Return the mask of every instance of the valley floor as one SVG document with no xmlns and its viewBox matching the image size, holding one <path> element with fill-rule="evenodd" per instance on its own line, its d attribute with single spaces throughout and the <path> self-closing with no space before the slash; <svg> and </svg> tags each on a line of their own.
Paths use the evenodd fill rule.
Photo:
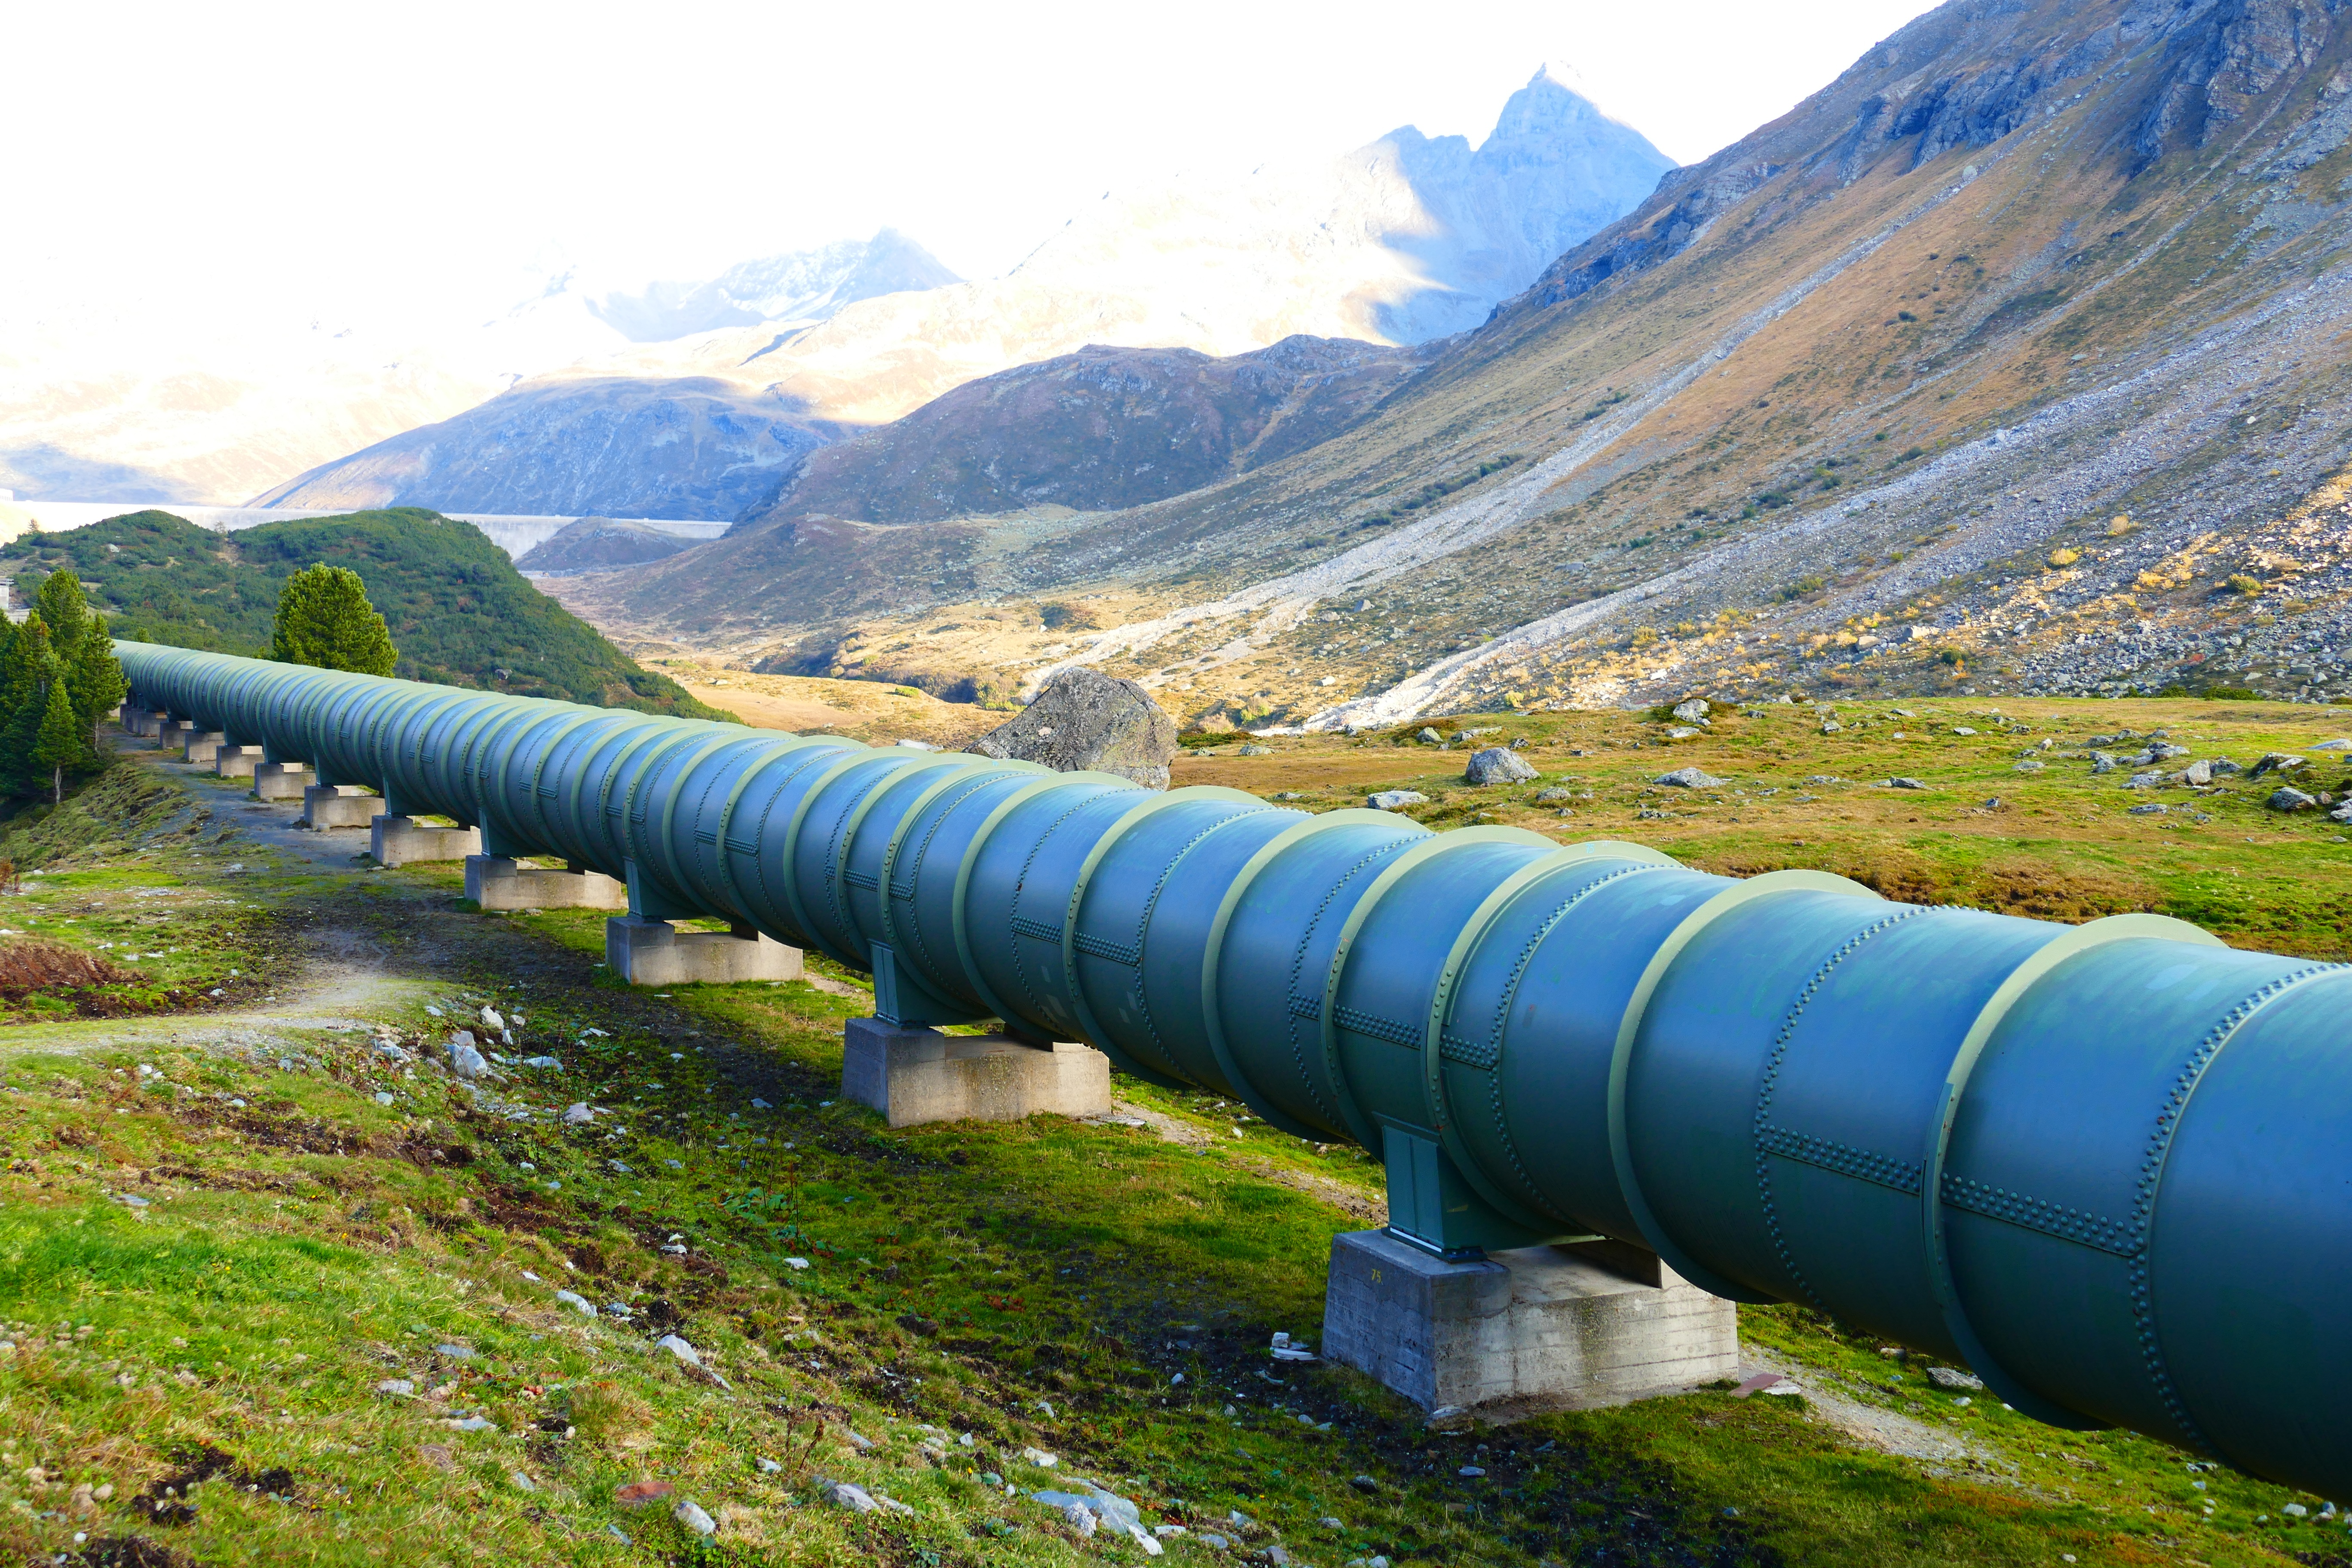
<svg viewBox="0 0 2352 1568">
<path fill-rule="evenodd" d="M 1121 1081 L 1116 1119 L 888 1130 L 837 1093 L 842 1020 L 867 1010 L 863 979 L 814 960 L 809 983 L 628 991 L 604 974 L 599 916 L 472 913 L 453 868 L 372 868 L 358 833 L 307 834 L 223 782 L 138 750 L 67 806 L 0 841 L 31 873 L 0 912 L 0 1559 L 89 1563 L 1056 1563 L 1145 1560 L 1130 1535 L 1082 1535 L 1031 1493 L 1099 1485 L 1130 1500 L 1169 1561 L 1289 1563 L 2315 1563 L 2347 1561 L 2343 1523 L 2294 1495 L 2125 1434 L 2064 1434 L 1936 1388 L 1921 1364 L 1794 1308 L 1741 1309 L 1745 1359 L 1793 1375 L 1796 1397 L 1738 1399 L 1720 1388 L 1625 1408 L 1442 1430 L 1360 1376 L 1269 1358 L 1274 1331 L 1316 1340 L 1329 1238 L 1381 1217 L 1379 1173 L 1355 1151 L 1292 1141 L 1213 1099 Z M 2263 785 L 2128 790 L 2080 758 L 2095 734 L 2164 730 L 2200 756 L 2296 752 L 2336 789 L 2324 709 L 2189 702 L 1848 705 L 1829 734 L 1810 708 L 1727 714 L 1682 740 L 1639 713 L 1454 719 L 1441 728 L 1525 737 L 1537 784 L 1481 790 L 1459 783 L 1464 753 L 1395 736 L 1223 744 L 1182 759 L 1177 779 L 1289 792 L 1315 809 L 1409 785 L 1426 821 L 1516 821 L 1561 838 L 1639 837 L 1716 869 L 1824 865 L 1902 896 L 2077 919 L 2128 908 L 2184 914 L 2244 944 L 2342 957 L 2347 842 L 2319 812 L 2269 813 Z M 473 1086 L 446 1076 L 431 1051 L 488 1006 L 516 1032 L 500 1079 Z M 1695 790 L 1649 781 L 1687 764 L 1724 781 Z M 833 1481 L 887 1500 L 864 1512 L 827 1500 Z"/>
</svg>

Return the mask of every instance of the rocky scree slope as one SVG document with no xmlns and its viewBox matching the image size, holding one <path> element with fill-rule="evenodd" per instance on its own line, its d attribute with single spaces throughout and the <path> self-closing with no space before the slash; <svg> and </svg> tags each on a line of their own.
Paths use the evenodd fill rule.
<svg viewBox="0 0 2352 1568">
<path fill-rule="evenodd" d="M 1058 652 L 1005 660 L 1027 682 L 1074 658 L 1140 679 L 1195 721 L 1384 723 L 1423 711 L 1826 688 L 2101 689 L 2208 678 L 2212 647 L 2330 644 L 2338 507 L 2326 501 L 2352 412 L 2340 344 L 2352 319 L 2342 260 L 2352 153 L 2352 24 L 2330 5 L 1953 2 L 1898 31 L 1805 103 L 1704 163 L 1675 174 L 1637 211 L 1575 249 L 1361 421 L 1310 449 L 1204 489 L 1005 546 L 979 533 L 876 585 L 860 634 L 901 642 L 900 658 L 986 661 L 995 647 L 878 611 L 894 587 L 942 625 L 985 553 L 991 595 L 1091 599 L 1118 623 Z M 2240 661 L 2294 683 L 2335 670 L 2332 658 Z"/>
</svg>

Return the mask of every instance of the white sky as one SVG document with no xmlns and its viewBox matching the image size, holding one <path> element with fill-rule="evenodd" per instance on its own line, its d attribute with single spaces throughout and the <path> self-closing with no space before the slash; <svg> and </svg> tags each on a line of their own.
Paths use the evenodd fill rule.
<svg viewBox="0 0 2352 1568">
<path fill-rule="evenodd" d="M 1632 5 L 1591 0 L 1454 0 L 1451 5 L 1189 0 L 1177 4 L 639 4 L 169 5 L 0 7 L 0 58 L 7 59 L 5 178 L 0 186 L 0 311 L 16 318 L 205 310 L 215 316 L 496 310 L 515 300 L 532 270 L 572 267 L 611 287 L 713 273 L 734 261 L 898 226 L 968 277 L 1003 271 L 1087 201 L 1174 172 L 1339 153 L 1401 124 L 1483 139 L 1506 97 L 1548 58 L 1572 64 L 1595 99 L 1681 162 L 1696 160 L 1790 107 L 1927 5 L 1920 0 L 1697 0 Z"/>
</svg>

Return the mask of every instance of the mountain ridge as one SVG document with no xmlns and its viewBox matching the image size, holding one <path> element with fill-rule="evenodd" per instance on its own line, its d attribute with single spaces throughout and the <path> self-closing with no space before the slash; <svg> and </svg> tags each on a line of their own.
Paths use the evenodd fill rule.
<svg viewBox="0 0 2352 1568">
<path fill-rule="evenodd" d="M 2281 543 L 2324 527 L 2352 400 L 2334 334 L 2352 329 L 2339 264 L 2352 232 L 2352 37 L 2335 5 L 1953 2 L 1904 27 L 1797 108 L 1662 187 L 1441 353 L 1370 418 L 1281 463 L 1030 540 L 995 578 L 996 603 L 1076 598 L 1110 626 L 1060 645 L 957 615 L 958 560 L 1006 560 L 988 527 L 922 544 L 927 626 L 891 605 L 889 580 L 824 622 L 707 628 L 748 662 L 811 646 L 891 643 L 900 668 L 926 659 L 1037 679 L 1075 658 L 1145 679 L 1192 717 L 1337 726 L 1485 705 L 1653 701 L 1686 691 L 2107 689 L 2206 679 L 2209 668 L 2309 693 L 2341 689 L 2340 660 L 2260 659 L 2289 638 L 2333 637 L 2336 549 Z M 1402 525 L 1362 535 L 1357 523 L 1406 492 L 1509 450 L 1528 460 Z M 682 610 L 621 582 L 589 583 L 575 602 L 642 637 L 677 637 Z"/>
<path fill-rule="evenodd" d="M 1297 336 L 1396 344 L 1431 341 L 1476 324 L 1569 244 L 1642 200 L 1673 163 L 1545 68 L 1508 99 L 1494 132 L 1474 150 L 1464 137 L 1428 138 L 1408 126 L 1339 157 L 1267 164 L 1234 179 L 1191 175 L 1106 196 L 1072 218 L 1005 276 L 845 301 L 821 321 L 727 326 L 558 367 L 516 387 L 509 400 L 446 421 L 440 468 L 484 477 L 522 406 L 538 411 L 539 469 L 562 489 L 564 455 L 577 451 L 611 464 L 621 449 L 605 441 L 581 447 L 573 431 L 610 429 L 613 420 L 593 406 L 619 388 L 648 405 L 666 382 L 723 383 L 763 406 L 792 409 L 808 433 L 880 426 L 905 417 L 970 381 L 1087 348 L 1187 349 L 1225 360 Z M 468 489 L 403 490 L 373 450 L 318 467 L 270 493 L 283 504 L 380 504 L 408 498 L 458 510 L 488 510 Z M 581 510 L 625 514 L 646 506 L 593 488 L 579 490 Z M 668 502 L 670 516 L 733 515 Z"/>
</svg>

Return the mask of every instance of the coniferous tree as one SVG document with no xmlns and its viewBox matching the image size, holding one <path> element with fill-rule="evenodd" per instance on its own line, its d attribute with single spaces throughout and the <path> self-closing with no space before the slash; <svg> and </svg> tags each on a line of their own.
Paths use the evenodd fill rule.
<svg viewBox="0 0 2352 1568">
<path fill-rule="evenodd" d="M 63 568 L 44 578 L 36 597 L 37 612 L 47 629 L 53 649 L 69 668 L 74 662 L 85 630 L 90 619 L 85 591 L 77 574 L 71 568 Z"/>
<path fill-rule="evenodd" d="M 76 716 L 66 679 L 55 679 L 49 684 L 36 733 L 30 758 L 37 768 L 47 771 L 53 803 L 61 803 L 63 773 L 68 766 L 79 763 L 84 756 L 83 733 Z"/>
<path fill-rule="evenodd" d="M 121 704 L 128 693 L 127 679 L 114 650 L 112 635 L 104 618 L 92 613 L 86 623 L 74 657 L 66 673 L 79 731 L 89 743 L 88 760 L 94 764 L 105 760 L 98 746 L 97 729 L 100 721 Z"/>
<path fill-rule="evenodd" d="M 391 675 L 398 657 L 383 618 L 368 601 L 362 579 L 349 569 L 320 563 L 293 574 L 281 589 L 269 657 L 276 661 L 382 676 Z"/>
<path fill-rule="evenodd" d="M 10 789 L 22 793 L 47 784 L 47 768 L 37 763 L 34 756 L 52 686 L 59 681 L 60 668 L 40 614 L 36 612 L 18 626 L 5 653 L 0 655 L 0 716 L 5 716 L 5 756 L 0 764 L 7 769 Z"/>
</svg>

